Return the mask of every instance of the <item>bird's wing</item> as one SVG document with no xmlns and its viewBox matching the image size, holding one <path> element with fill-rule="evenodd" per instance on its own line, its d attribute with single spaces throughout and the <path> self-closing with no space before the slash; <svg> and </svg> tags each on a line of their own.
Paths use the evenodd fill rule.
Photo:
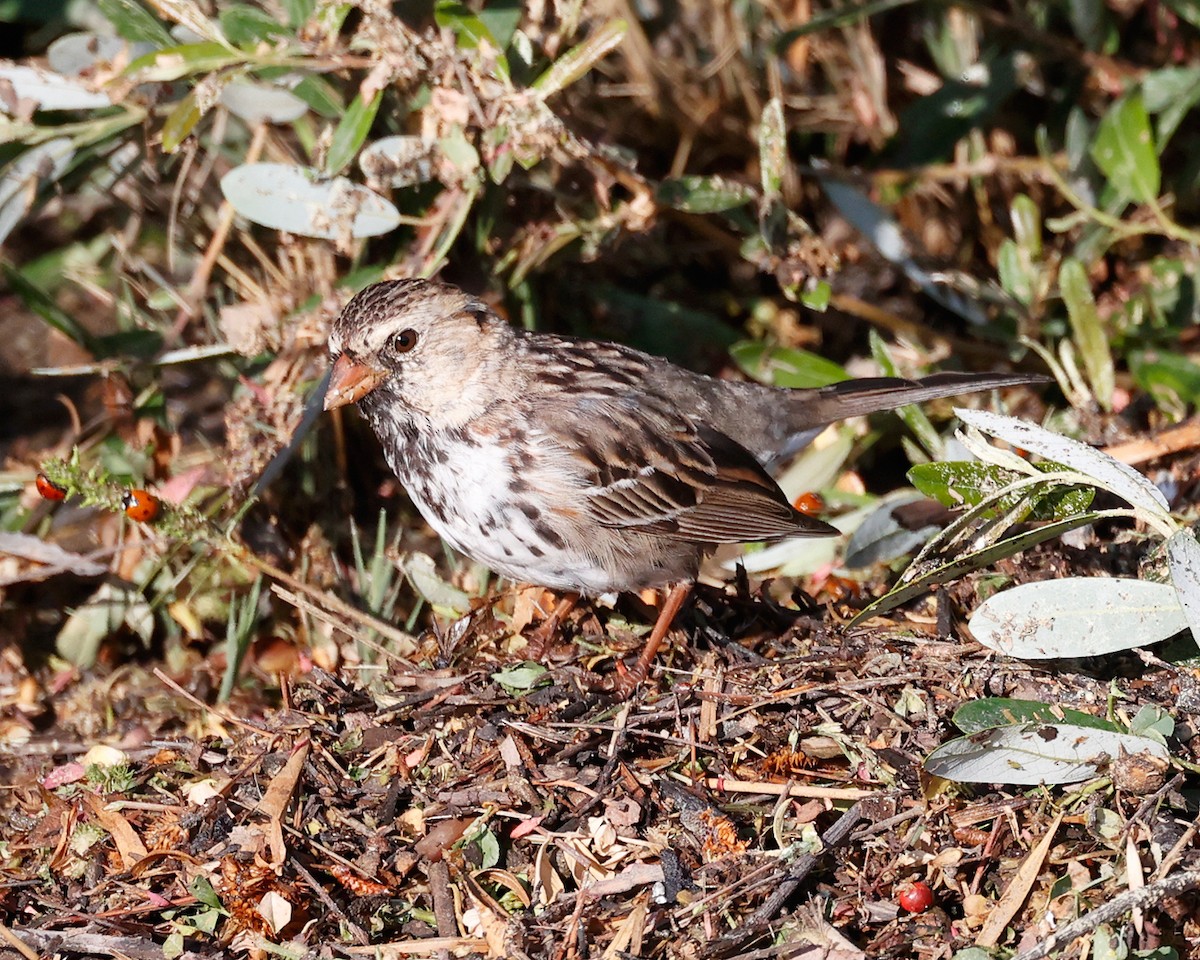
<svg viewBox="0 0 1200 960">
<path fill-rule="evenodd" d="M 703 424 L 639 407 L 617 417 L 612 431 L 603 431 L 612 441 L 597 443 L 595 436 L 582 448 L 590 459 L 595 482 L 584 491 L 589 515 L 602 526 L 634 530 L 691 542 L 720 543 L 775 539 L 790 536 L 824 536 L 837 534 L 837 529 L 796 511 L 773 480 L 747 450 L 731 438 Z"/>
<path fill-rule="evenodd" d="M 776 539 L 789 536 L 827 536 L 839 533 L 835 528 L 797 512 L 751 452 L 730 435 L 733 431 L 713 428 L 707 416 L 708 407 L 701 401 L 681 409 L 675 390 L 655 389 L 659 374 L 644 355 L 613 345 L 585 343 L 542 337 L 536 343 L 553 345 L 553 364 L 568 369 L 571 389 L 566 393 L 545 370 L 523 399 L 530 419 L 545 423 L 544 435 L 555 437 L 560 457 L 547 459 L 560 482 L 565 480 L 582 502 L 573 503 L 593 522 L 607 528 L 630 530 L 688 542 L 710 544 Z M 689 375 L 677 371 L 687 387 Z"/>
</svg>

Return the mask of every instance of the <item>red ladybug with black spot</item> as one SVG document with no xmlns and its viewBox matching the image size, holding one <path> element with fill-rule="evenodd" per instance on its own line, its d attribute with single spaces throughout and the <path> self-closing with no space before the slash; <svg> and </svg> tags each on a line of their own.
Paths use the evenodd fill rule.
<svg viewBox="0 0 1200 960">
<path fill-rule="evenodd" d="M 122 496 L 121 505 L 127 517 L 135 521 L 143 523 L 150 523 L 156 518 L 160 510 L 161 503 L 159 499 L 151 493 L 142 489 L 131 489 Z"/>
<path fill-rule="evenodd" d="M 57 502 L 65 499 L 67 495 L 67 490 L 63 487 L 48 478 L 45 474 L 40 473 L 36 476 L 35 485 L 37 491 L 44 499 Z"/>
</svg>

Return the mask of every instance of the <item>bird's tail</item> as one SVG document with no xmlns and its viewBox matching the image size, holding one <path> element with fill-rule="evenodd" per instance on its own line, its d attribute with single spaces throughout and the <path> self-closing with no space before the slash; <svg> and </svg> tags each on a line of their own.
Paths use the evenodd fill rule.
<svg viewBox="0 0 1200 960">
<path fill-rule="evenodd" d="M 793 411 L 792 424 L 803 424 L 805 429 L 791 434 L 771 459 L 780 460 L 803 448 L 821 428 L 838 420 L 897 408 L 909 404 L 1010 386 L 1045 382 L 1049 379 L 1041 375 L 1026 374 L 944 372 L 913 380 L 893 377 L 853 379 L 814 389 L 789 391 L 786 395 Z"/>
<path fill-rule="evenodd" d="M 1020 374 L 944 372 L 913 380 L 887 377 L 848 380 L 806 392 L 807 396 L 797 398 L 810 422 L 823 425 L 849 417 L 863 415 L 930 400 L 1017 385 L 1044 382 L 1049 378 L 1040 375 Z"/>
</svg>

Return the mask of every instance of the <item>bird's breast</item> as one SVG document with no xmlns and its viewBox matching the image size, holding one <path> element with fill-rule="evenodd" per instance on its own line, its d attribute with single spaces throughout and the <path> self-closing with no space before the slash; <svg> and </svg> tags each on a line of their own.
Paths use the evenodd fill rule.
<svg viewBox="0 0 1200 960">
<path fill-rule="evenodd" d="M 425 520 L 448 543 L 463 554 L 510 579 L 593 596 L 668 583 L 695 576 L 701 550 L 695 545 L 672 543 L 635 532 L 598 527 L 583 508 L 583 487 L 572 488 L 572 478 L 565 475 L 559 454 L 535 432 L 522 436 L 463 428 L 437 430 L 395 423 L 387 431 L 376 424 L 386 457 Z"/>
</svg>

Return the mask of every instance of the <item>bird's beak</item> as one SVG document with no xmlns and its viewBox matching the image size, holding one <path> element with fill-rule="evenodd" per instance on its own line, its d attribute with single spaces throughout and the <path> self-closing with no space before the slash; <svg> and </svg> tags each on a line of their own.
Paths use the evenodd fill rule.
<svg viewBox="0 0 1200 960">
<path fill-rule="evenodd" d="M 327 390 L 324 399 L 324 409 L 329 410 L 349 404 L 357 402 L 379 386 L 389 376 L 388 372 L 359 361 L 352 360 L 347 354 L 341 354 L 333 365 Z"/>
</svg>

